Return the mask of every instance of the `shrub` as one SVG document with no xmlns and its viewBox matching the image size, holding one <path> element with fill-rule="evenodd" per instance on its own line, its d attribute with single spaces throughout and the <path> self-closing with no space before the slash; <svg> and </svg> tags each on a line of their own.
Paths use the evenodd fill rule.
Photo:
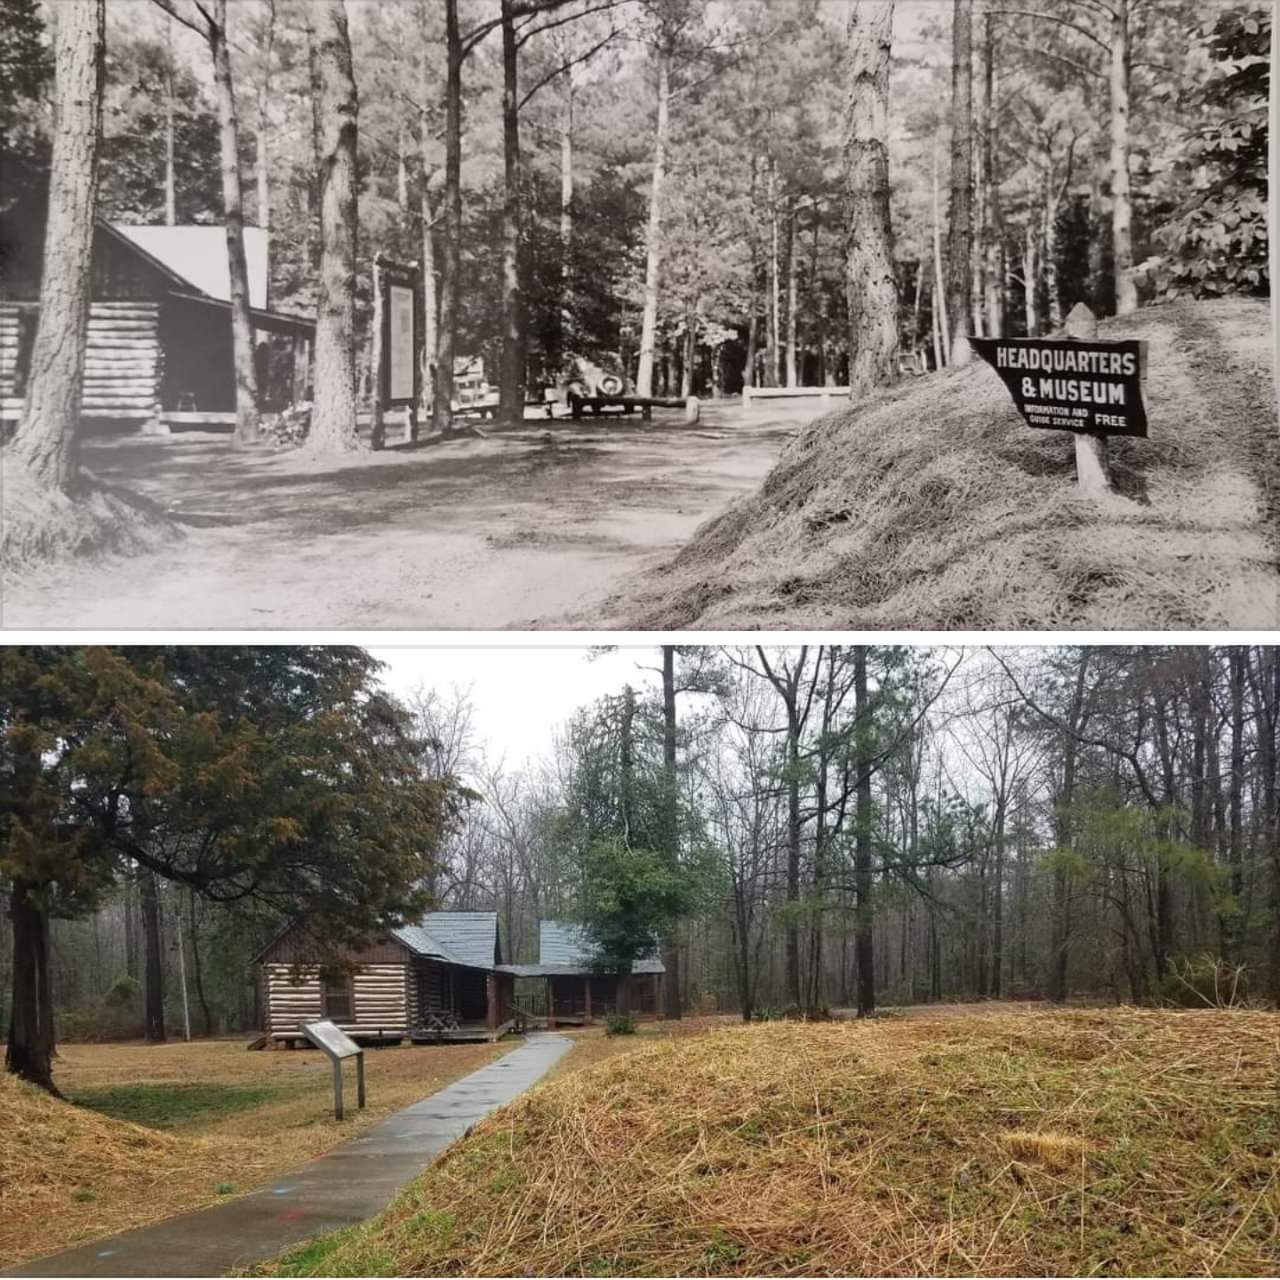
<svg viewBox="0 0 1280 1280">
<path fill-rule="evenodd" d="M 607 1036 L 636 1034 L 636 1026 L 633 1018 L 630 1014 L 612 1013 L 606 1016 L 605 1025 Z"/>
<path fill-rule="evenodd" d="M 1246 1004 L 1250 978 L 1245 966 L 1232 964 L 1221 958 L 1205 952 L 1196 956 L 1173 962 L 1160 990 L 1160 997 L 1164 1003 L 1182 1007 L 1203 1008 L 1231 1008 Z"/>
<path fill-rule="evenodd" d="M 126 974 L 117 977 L 103 997 L 103 1004 L 112 1007 L 130 1007 L 141 1003 L 143 993 L 141 985 L 138 980 Z"/>
</svg>

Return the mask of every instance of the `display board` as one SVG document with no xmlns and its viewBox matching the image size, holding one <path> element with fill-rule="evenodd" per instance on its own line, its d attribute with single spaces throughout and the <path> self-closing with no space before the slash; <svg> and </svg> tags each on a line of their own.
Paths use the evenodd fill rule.
<svg viewBox="0 0 1280 1280">
<path fill-rule="evenodd" d="M 414 292 L 407 285 L 393 284 L 389 286 L 390 338 L 388 345 L 389 373 L 388 401 L 392 402 L 412 400 L 415 395 L 415 359 L 416 347 L 414 329 Z"/>
<path fill-rule="evenodd" d="M 374 261 L 375 305 L 379 319 L 375 335 L 375 352 L 381 408 L 414 405 L 421 391 L 421 353 L 423 338 L 423 325 L 419 292 L 419 270 L 416 264 L 397 264 L 378 254 Z"/>
</svg>

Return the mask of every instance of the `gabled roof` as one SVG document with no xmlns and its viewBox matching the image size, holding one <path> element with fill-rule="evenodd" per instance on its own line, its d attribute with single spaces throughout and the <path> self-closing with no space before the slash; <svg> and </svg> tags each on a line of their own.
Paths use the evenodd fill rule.
<svg viewBox="0 0 1280 1280">
<path fill-rule="evenodd" d="M 420 921 L 391 930 L 394 936 L 416 954 L 464 966 L 491 970 L 502 961 L 497 912 L 434 912 L 424 915 Z"/>
<path fill-rule="evenodd" d="M 592 949 L 587 933 L 581 925 L 569 922 L 547 920 L 539 922 L 539 970 L 553 973 L 583 973 L 593 971 Z M 661 974 L 666 970 L 657 955 L 636 959 L 630 971 L 634 974 Z"/>
<path fill-rule="evenodd" d="M 202 295 L 223 302 L 230 302 L 230 278 L 225 227 L 218 225 L 133 225 L 114 221 L 108 225 L 174 276 Z M 251 307 L 262 309 L 266 308 L 268 273 L 268 232 L 258 227 L 244 227 L 244 237 Z"/>
</svg>

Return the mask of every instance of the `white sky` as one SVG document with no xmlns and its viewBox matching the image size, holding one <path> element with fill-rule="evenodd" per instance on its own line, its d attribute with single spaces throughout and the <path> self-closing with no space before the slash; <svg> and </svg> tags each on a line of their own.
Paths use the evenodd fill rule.
<svg viewBox="0 0 1280 1280">
<path fill-rule="evenodd" d="M 549 751 L 556 732 L 577 708 L 606 693 L 619 692 L 628 681 L 637 689 L 656 681 L 661 656 L 658 645 L 627 647 L 600 654 L 585 647 L 458 647 L 402 645 L 369 647 L 372 655 L 386 664 L 381 680 L 393 692 L 405 696 L 421 686 L 447 693 L 452 686 L 470 691 L 475 742 L 494 763 L 502 756 L 512 769 Z"/>
</svg>

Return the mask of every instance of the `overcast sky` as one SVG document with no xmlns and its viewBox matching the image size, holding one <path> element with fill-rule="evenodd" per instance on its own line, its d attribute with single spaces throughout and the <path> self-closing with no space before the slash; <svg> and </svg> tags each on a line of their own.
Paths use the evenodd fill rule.
<svg viewBox="0 0 1280 1280">
<path fill-rule="evenodd" d="M 583 647 L 527 648 L 408 646 L 372 646 L 369 651 L 386 665 L 382 681 L 393 692 L 405 696 L 421 686 L 444 692 L 455 686 L 470 691 L 476 742 L 494 762 L 505 755 L 507 765 L 514 767 L 549 750 L 556 730 L 570 718 L 574 710 L 603 694 L 618 691 L 628 682 L 638 689 L 656 680 L 660 659 L 658 645 L 630 647 L 602 653 Z"/>
</svg>

